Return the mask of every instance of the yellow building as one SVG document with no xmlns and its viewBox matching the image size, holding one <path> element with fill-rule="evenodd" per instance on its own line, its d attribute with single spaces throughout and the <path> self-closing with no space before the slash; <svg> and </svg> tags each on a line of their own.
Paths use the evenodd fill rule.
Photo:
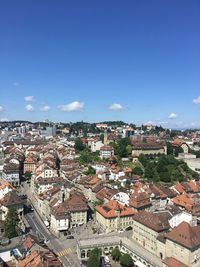
<svg viewBox="0 0 200 267">
<path fill-rule="evenodd" d="M 106 233 L 113 232 L 121 230 L 124 230 L 129 227 L 133 225 L 133 216 L 135 213 L 134 209 L 130 207 L 126 207 L 125 205 L 120 204 L 115 200 L 111 200 L 107 203 L 102 205 L 97 206 L 96 209 L 96 221 L 103 229 Z"/>
</svg>

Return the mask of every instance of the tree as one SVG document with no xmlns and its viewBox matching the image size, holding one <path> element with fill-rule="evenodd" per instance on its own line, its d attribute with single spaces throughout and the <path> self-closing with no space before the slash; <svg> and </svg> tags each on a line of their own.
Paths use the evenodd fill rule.
<svg viewBox="0 0 200 267">
<path fill-rule="evenodd" d="M 173 155 L 173 150 L 174 152 L 173 147 L 173 146 L 169 141 L 167 144 L 167 155 Z"/>
<path fill-rule="evenodd" d="M 87 267 L 98 267 L 99 265 L 100 250 L 98 248 L 94 248 L 90 253 L 90 256 L 87 263 Z"/>
<path fill-rule="evenodd" d="M 132 267 L 133 265 L 133 261 L 130 255 L 129 254 L 125 254 L 121 256 L 120 259 L 120 263 L 122 267 Z"/>
<path fill-rule="evenodd" d="M 130 145 L 128 145 L 127 144 L 126 149 L 127 156 L 131 156 L 132 152 L 132 146 Z"/>
<path fill-rule="evenodd" d="M 5 224 L 5 236 L 10 239 L 11 238 L 16 237 L 18 234 L 17 230 L 17 226 L 20 220 L 17 212 L 16 208 L 12 207 L 10 208 L 9 209 L 6 217 Z"/>
<path fill-rule="evenodd" d="M 26 180 L 30 180 L 32 176 L 32 173 L 30 172 L 26 172 L 25 171 L 24 176 L 26 179 Z"/>
<path fill-rule="evenodd" d="M 79 162 L 80 164 L 84 164 L 89 163 L 96 161 L 99 161 L 100 159 L 98 155 L 99 154 L 88 152 L 90 151 L 82 151 L 81 153 L 80 151 Z"/>
<path fill-rule="evenodd" d="M 101 140 L 103 144 L 104 142 L 104 134 L 102 132 L 100 135 L 100 142 Z"/>
<path fill-rule="evenodd" d="M 149 179 L 147 180 L 152 180 L 154 177 L 155 173 L 154 164 L 150 162 L 149 162 L 145 168 L 145 178 Z"/>
<path fill-rule="evenodd" d="M 91 175 L 97 174 L 96 173 L 95 169 L 90 166 L 89 165 L 87 172 L 86 170 L 85 174 L 90 176 Z"/>
<path fill-rule="evenodd" d="M 141 167 L 137 166 L 133 169 L 133 174 L 141 176 L 143 175 L 143 171 Z"/>
<path fill-rule="evenodd" d="M 120 260 L 121 254 L 120 250 L 118 248 L 114 248 L 111 254 L 113 260 L 118 261 Z"/>
<path fill-rule="evenodd" d="M 81 151 L 84 150 L 85 147 L 81 139 L 82 138 L 76 138 L 74 147 L 77 151 Z"/>
<path fill-rule="evenodd" d="M 179 146 L 175 148 L 175 153 L 174 151 L 175 157 L 177 157 L 179 153 L 183 153 L 183 148 L 180 146 Z"/>
<path fill-rule="evenodd" d="M 148 162 L 148 159 L 147 158 L 144 154 L 140 154 L 139 156 L 139 160 L 141 164 L 142 164 L 145 168 Z"/>
<path fill-rule="evenodd" d="M 128 156 L 129 153 L 132 152 L 131 142 L 130 138 L 126 137 L 127 138 L 121 138 L 118 143 L 116 149 L 116 153 L 120 158 Z"/>
</svg>

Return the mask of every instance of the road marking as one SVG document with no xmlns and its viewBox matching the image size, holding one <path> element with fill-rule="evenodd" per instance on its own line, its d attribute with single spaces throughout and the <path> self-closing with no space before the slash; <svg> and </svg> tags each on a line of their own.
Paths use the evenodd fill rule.
<svg viewBox="0 0 200 267">
<path fill-rule="evenodd" d="M 67 248 L 57 253 L 58 256 L 61 257 L 62 257 L 70 253 L 72 253 L 72 252 L 71 248 Z"/>
</svg>

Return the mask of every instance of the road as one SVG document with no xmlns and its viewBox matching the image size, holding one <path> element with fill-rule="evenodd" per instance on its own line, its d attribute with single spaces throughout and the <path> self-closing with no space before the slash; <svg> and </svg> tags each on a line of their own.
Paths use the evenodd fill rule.
<svg viewBox="0 0 200 267">
<path fill-rule="evenodd" d="M 24 215 L 33 232 L 45 240 L 49 240 L 45 243 L 53 252 L 57 254 L 61 262 L 63 263 L 64 267 L 79 267 L 81 266 L 77 256 L 76 251 L 77 244 L 75 239 L 70 239 L 62 238 L 58 239 L 57 237 L 50 233 L 51 232 L 47 229 L 39 215 L 36 208 L 34 208 L 34 203 L 32 197 L 32 195 L 27 185 L 24 184 L 23 191 L 27 196 L 35 211 Z"/>
<path fill-rule="evenodd" d="M 48 240 L 46 244 L 52 251 L 58 255 L 60 260 L 63 264 L 64 266 L 69 267 L 80 267 L 77 256 L 75 255 L 76 241 L 74 240 L 60 240 L 50 233 L 47 228 L 43 224 L 38 216 L 35 212 L 33 212 L 25 215 L 25 217 L 30 226 L 31 226 L 33 233 L 37 234 L 40 237 L 45 239 L 43 240 Z M 66 245 L 67 242 L 67 247 Z"/>
</svg>

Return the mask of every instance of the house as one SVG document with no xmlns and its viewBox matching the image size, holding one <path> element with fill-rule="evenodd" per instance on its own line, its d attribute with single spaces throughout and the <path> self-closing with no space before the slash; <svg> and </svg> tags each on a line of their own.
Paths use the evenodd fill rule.
<svg viewBox="0 0 200 267">
<path fill-rule="evenodd" d="M 47 267 L 45 266 L 52 267 L 61 267 L 63 266 L 61 262 L 59 261 L 57 257 L 53 252 L 49 251 L 34 251 L 29 253 L 24 259 L 20 259 L 18 262 L 17 266 L 20 267 Z"/>
<path fill-rule="evenodd" d="M 0 200 L 9 192 L 15 189 L 14 188 L 9 182 L 7 182 L 0 178 Z"/>
<path fill-rule="evenodd" d="M 183 208 L 194 216 L 200 216 L 200 203 L 195 200 L 191 195 L 184 193 L 180 195 L 172 199 L 172 200 L 174 204 Z"/>
<path fill-rule="evenodd" d="M 47 177 L 49 178 L 37 177 L 39 178 L 35 179 L 34 184 L 34 192 L 37 196 L 38 195 L 48 190 L 54 186 L 54 185 L 58 185 L 62 186 L 64 183 L 65 182 L 63 178 L 61 177 Z"/>
<path fill-rule="evenodd" d="M 119 192 L 115 194 L 111 199 L 117 200 L 120 204 L 121 204 L 129 206 L 129 204 L 130 198 L 128 194 L 123 192 Z"/>
<path fill-rule="evenodd" d="M 183 153 L 188 153 L 189 151 L 189 147 L 187 143 L 183 140 L 179 138 L 175 138 L 177 139 L 174 139 L 172 143 L 173 147 L 181 147 L 183 149 Z"/>
<path fill-rule="evenodd" d="M 24 205 L 25 201 L 22 197 L 17 195 L 16 191 L 15 190 L 7 193 L 0 201 L 0 212 L 1 220 L 5 221 L 9 208 L 13 207 L 16 208 L 17 211 L 20 219 L 22 219 L 22 217 L 24 209 Z"/>
<path fill-rule="evenodd" d="M 36 163 L 37 163 L 36 159 L 32 157 L 29 157 L 25 159 L 24 164 L 23 172 L 25 173 L 28 172 L 34 172 L 36 168 Z"/>
<path fill-rule="evenodd" d="M 152 206 L 151 199 L 150 201 L 150 197 L 147 193 L 143 192 L 133 192 L 131 196 L 129 201 L 129 205 L 132 207 L 137 211 L 138 211 L 142 210 L 147 209 Z"/>
<path fill-rule="evenodd" d="M 52 206 L 51 209 L 50 227 L 53 232 L 57 235 L 59 235 L 61 231 L 62 232 L 67 232 L 68 228 L 73 228 L 79 226 L 83 224 L 86 224 L 87 220 L 88 207 L 86 199 L 83 194 L 78 192 L 79 191 L 73 191 L 72 193 L 71 191 L 69 198 L 68 198 L 62 202 L 59 202 Z"/>
<path fill-rule="evenodd" d="M 10 183 L 14 186 L 15 186 L 15 187 L 20 185 L 20 173 L 19 164 L 11 163 L 5 163 L 3 169 L 2 174 L 2 178 L 6 181 Z"/>
<path fill-rule="evenodd" d="M 102 141 L 98 141 L 94 140 L 96 141 L 91 142 L 91 148 L 90 146 L 91 152 L 93 152 L 100 151 L 101 147 L 105 146 L 104 145 Z"/>
<path fill-rule="evenodd" d="M 124 230 L 130 227 L 132 227 L 133 223 L 133 216 L 135 213 L 134 209 L 125 205 L 120 204 L 119 202 L 113 199 L 108 202 L 108 203 L 100 205 L 95 207 L 96 213 L 96 221 L 100 228 L 101 228 L 106 232 L 104 233 L 115 232 L 120 230 Z"/>
<path fill-rule="evenodd" d="M 106 159 L 111 157 L 114 156 L 114 148 L 109 145 L 105 145 L 101 147 L 100 150 L 100 158 L 102 159 Z"/>
</svg>

